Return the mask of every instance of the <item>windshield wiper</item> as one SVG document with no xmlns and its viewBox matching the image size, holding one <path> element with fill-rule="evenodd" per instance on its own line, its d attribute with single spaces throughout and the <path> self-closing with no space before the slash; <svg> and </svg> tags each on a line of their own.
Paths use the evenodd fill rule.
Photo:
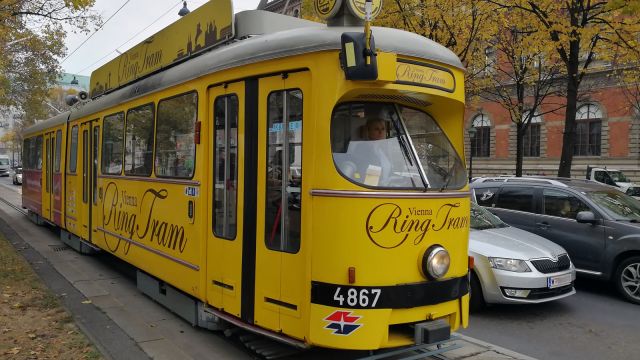
<svg viewBox="0 0 640 360">
<path fill-rule="evenodd" d="M 394 105 L 395 113 L 390 111 L 390 118 L 396 132 L 401 149 L 410 166 L 414 166 L 418 168 L 419 174 L 426 192 L 430 185 L 423 168 L 419 160 L 414 146 L 408 134 L 408 132 L 402 120 L 401 113 L 397 104 Z M 405 140 L 404 136 L 408 136 Z M 413 160 L 415 160 L 415 166 L 414 164 Z"/>
<path fill-rule="evenodd" d="M 391 117 L 392 123 L 396 132 L 398 141 L 402 151 L 410 166 L 414 166 L 413 164 L 412 157 L 409 152 L 408 147 L 402 133 L 397 119 L 392 115 Z"/>
<path fill-rule="evenodd" d="M 447 169 L 444 179 L 444 185 L 440 188 L 440 192 L 444 191 L 448 186 L 450 182 L 453 177 L 453 170 L 458 160 L 456 159 L 451 167 Z"/>
</svg>

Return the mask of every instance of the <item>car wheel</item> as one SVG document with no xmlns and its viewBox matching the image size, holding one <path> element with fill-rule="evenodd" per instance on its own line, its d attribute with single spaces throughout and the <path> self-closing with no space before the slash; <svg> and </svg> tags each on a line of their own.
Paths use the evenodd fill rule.
<svg viewBox="0 0 640 360">
<path fill-rule="evenodd" d="M 640 304 L 640 257 L 635 256 L 627 259 L 620 263 L 616 272 L 615 279 L 616 287 L 626 300 L 636 304 Z"/>
<path fill-rule="evenodd" d="M 485 303 L 480 282 L 477 276 L 474 272 L 471 272 L 470 277 L 470 312 L 476 312 L 484 308 Z"/>
</svg>

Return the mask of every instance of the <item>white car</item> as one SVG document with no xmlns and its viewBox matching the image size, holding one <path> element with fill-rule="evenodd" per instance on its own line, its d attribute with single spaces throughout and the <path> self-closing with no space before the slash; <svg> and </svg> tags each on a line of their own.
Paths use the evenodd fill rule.
<svg viewBox="0 0 640 360">
<path fill-rule="evenodd" d="M 476 312 L 487 303 L 538 303 L 560 299 L 575 294 L 573 285 L 575 278 L 575 268 L 566 251 L 560 246 L 540 236 L 510 226 L 482 207 L 472 202 L 471 207 L 471 228 L 469 238 L 469 255 L 474 257 L 475 266 L 470 275 L 471 291 L 471 309 Z"/>
<path fill-rule="evenodd" d="M 12 179 L 13 184 L 16 185 L 21 185 L 22 183 L 22 167 L 18 167 L 16 168 L 12 168 L 10 171 L 10 175 Z"/>
<path fill-rule="evenodd" d="M 10 161 L 9 157 L 6 155 L 0 155 L 0 176 L 9 176 L 10 170 L 11 170 Z"/>
</svg>

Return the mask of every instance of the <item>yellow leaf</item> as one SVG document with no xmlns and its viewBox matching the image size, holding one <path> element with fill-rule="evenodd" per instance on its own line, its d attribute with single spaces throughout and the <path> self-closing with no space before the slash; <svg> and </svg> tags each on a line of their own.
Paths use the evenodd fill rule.
<svg viewBox="0 0 640 360">
<path fill-rule="evenodd" d="M 21 349 L 20 347 L 15 347 L 11 349 L 6 352 L 6 354 L 12 354 L 14 355 L 19 353 Z"/>
</svg>

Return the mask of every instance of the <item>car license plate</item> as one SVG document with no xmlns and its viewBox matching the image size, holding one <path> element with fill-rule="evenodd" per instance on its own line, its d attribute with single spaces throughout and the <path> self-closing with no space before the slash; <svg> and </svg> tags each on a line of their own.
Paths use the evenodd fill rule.
<svg viewBox="0 0 640 360">
<path fill-rule="evenodd" d="M 559 287 L 567 285 L 571 283 L 572 277 L 570 273 L 569 274 L 559 275 L 560 276 L 549 277 L 547 282 L 550 289 Z"/>
</svg>

